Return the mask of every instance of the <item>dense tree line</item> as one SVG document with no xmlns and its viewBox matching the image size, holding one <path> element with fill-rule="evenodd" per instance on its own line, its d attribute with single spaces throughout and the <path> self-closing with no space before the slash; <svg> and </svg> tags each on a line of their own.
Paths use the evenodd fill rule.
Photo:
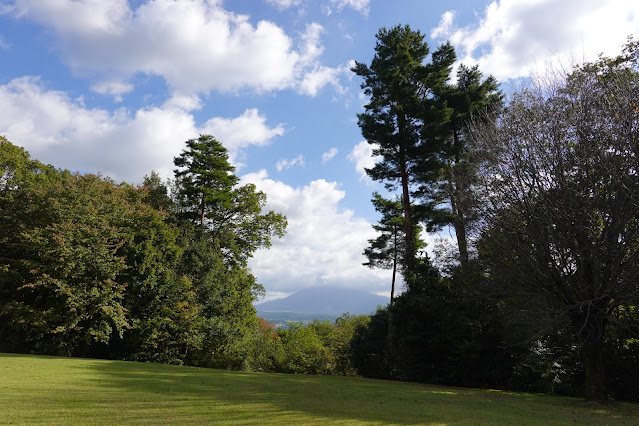
<svg viewBox="0 0 639 426">
<path fill-rule="evenodd" d="M 252 304 L 264 290 L 247 268 L 247 260 L 257 248 L 268 246 L 272 237 L 284 235 L 286 218 L 274 212 L 261 213 L 267 198 L 252 185 L 239 186 L 225 150 L 219 142 L 209 135 L 189 141 L 184 151 L 175 161 L 178 168 L 170 191 L 154 172 L 147 177 L 143 187 L 119 184 L 101 176 L 73 174 L 31 159 L 27 152 L 2 138 L 0 145 L 0 351 L 113 358 L 233 368 L 240 368 L 247 353 L 247 342 L 257 330 L 258 320 Z"/>
<path fill-rule="evenodd" d="M 611 396 L 638 399 L 639 387 L 634 377 L 619 374 L 637 360 L 639 324 L 636 308 L 639 294 L 639 177 L 639 44 L 631 39 L 620 56 L 581 65 L 548 81 L 535 80 L 505 103 L 493 77 L 484 78 L 478 67 L 459 66 L 455 81 L 450 77 L 456 54 L 448 43 L 431 54 L 421 34 L 404 25 L 380 30 L 371 66 L 359 63 L 352 70 L 364 79 L 362 86 L 370 100 L 358 120 L 363 134 L 381 160 L 367 172 L 374 179 L 385 183 L 391 195 L 397 188 L 399 201 L 394 203 L 374 194 L 374 205 L 383 217 L 375 228 L 380 234 L 364 252 L 371 267 L 399 267 L 407 289 L 392 306 L 375 314 L 368 327 L 357 332 L 353 341 L 358 371 L 367 376 L 455 384 L 566 392 L 603 400 Z M 448 226 L 456 233 L 457 255 L 442 271 L 434 269 L 427 258 L 419 255 L 413 235 L 422 223 L 429 231 Z"/>
</svg>

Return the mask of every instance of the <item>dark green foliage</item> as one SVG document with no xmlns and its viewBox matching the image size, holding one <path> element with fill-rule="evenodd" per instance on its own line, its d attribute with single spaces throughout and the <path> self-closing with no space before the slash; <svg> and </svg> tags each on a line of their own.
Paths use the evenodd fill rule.
<svg viewBox="0 0 639 426">
<path fill-rule="evenodd" d="M 607 386 L 616 400 L 624 400 L 628 401 L 639 402 L 639 371 L 636 369 L 639 364 L 639 340 L 634 337 L 629 337 L 627 333 L 617 331 L 616 335 L 610 332 L 604 350 L 606 354 L 604 367 L 606 372 Z"/>
<path fill-rule="evenodd" d="M 478 127 L 476 133 L 480 146 L 485 153 L 484 185 L 487 189 L 483 236 L 480 246 L 486 272 L 490 275 L 493 287 L 485 290 L 506 302 L 512 321 L 526 327 L 530 336 L 546 335 L 551 331 L 568 330 L 580 352 L 585 375 L 585 396 L 597 399 L 607 398 L 604 364 L 607 330 L 624 327 L 637 332 L 639 320 L 633 307 L 639 303 L 639 247 L 636 242 L 639 238 L 639 148 L 639 69 L 636 56 L 612 60 L 604 58 L 576 69 L 563 80 L 550 87 L 531 87 L 515 96 L 508 109 L 500 118 L 499 126 Z"/>
<path fill-rule="evenodd" d="M 415 196 L 422 204 L 421 217 L 429 231 L 438 230 L 443 226 L 452 225 L 455 231 L 461 265 L 466 266 L 469 261 L 469 240 L 475 223 L 479 218 L 477 194 L 474 189 L 478 179 L 478 164 L 475 153 L 467 146 L 467 127 L 471 119 L 475 124 L 493 122 L 502 105 L 502 95 L 498 88 L 497 82 L 492 76 L 484 78 L 477 65 L 468 68 L 462 64 L 458 67 L 456 84 L 439 84 L 434 91 L 434 97 L 441 110 L 439 117 L 425 121 L 422 131 L 428 158 L 416 172 L 415 180 L 420 184 Z"/>
<path fill-rule="evenodd" d="M 205 235 L 200 233 L 194 226 L 184 226 L 179 244 L 185 248 L 179 271 L 190 279 L 194 290 L 198 308 L 200 333 L 197 344 L 192 349 L 189 356 L 193 363 L 219 367 L 232 366 L 239 369 L 242 356 L 242 342 L 253 330 L 257 323 L 256 311 L 251 304 L 263 290 L 252 275 L 246 269 L 236 265 L 227 266 L 220 248 Z"/>
<path fill-rule="evenodd" d="M 175 175 L 179 191 L 178 204 L 181 210 L 181 215 L 200 225 L 201 231 L 212 222 L 216 225 L 221 219 L 215 210 L 226 210 L 232 207 L 231 191 L 239 180 L 233 173 L 235 169 L 228 161 L 228 153 L 221 143 L 211 136 L 202 134 L 198 139 L 191 139 L 186 142 L 187 147 L 174 161 L 176 166 Z"/>
<path fill-rule="evenodd" d="M 169 195 L 169 190 L 167 186 L 156 172 L 152 171 L 150 176 L 145 176 L 143 183 L 144 190 L 146 191 L 143 201 L 155 209 L 168 211 L 172 211 L 176 208 L 173 202 Z"/>
<path fill-rule="evenodd" d="M 126 202 L 126 190 L 95 176 L 83 176 L 68 176 L 52 185 L 32 189 L 27 195 L 29 202 L 25 209 L 19 212 L 19 220 L 13 234 L 8 237 L 6 246 L 11 254 L 7 260 L 6 273 L 1 277 L 3 290 L 2 311 L 11 326 L 23 333 L 28 346 L 41 353 L 58 354 L 85 354 L 86 348 L 94 342 L 108 342 L 112 334 L 121 335 L 130 326 L 122 302 L 126 285 L 119 276 L 127 267 L 121 248 L 127 243 L 126 215 L 135 207 Z"/>
<path fill-rule="evenodd" d="M 364 78 L 362 88 L 370 100 L 365 106 L 366 112 L 358 114 L 359 124 L 363 135 L 369 143 L 374 145 L 373 154 L 382 158 L 374 167 L 366 171 L 372 179 L 384 182 L 389 190 L 401 187 L 401 201 L 403 212 L 403 231 L 405 236 L 406 264 L 407 276 L 413 271 L 413 264 L 417 251 L 413 244 L 414 239 L 411 194 L 416 177 L 416 169 L 425 169 L 426 148 L 422 140 L 422 127 L 441 112 L 432 96 L 433 90 L 444 83 L 448 78 L 455 56 L 452 46 L 448 44 L 442 46 L 432 54 L 432 63 L 425 64 L 430 49 L 420 32 L 411 30 L 410 26 L 397 26 L 390 29 L 381 28 L 376 36 L 375 55 L 370 66 L 357 62 L 352 71 Z"/>
<path fill-rule="evenodd" d="M 270 239 L 274 236 L 282 237 L 285 233 L 286 219 L 283 215 L 272 211 L 262 214 L 262 209 L 266 202 L 266 194 L 257 190 L 253 184 L 238 186 L 239 178 L 233 174 L 234 168 L 228 161 L 227 151 L 216 139 L 209 135 L 201 135 L 197 140 L 191 139 L 186 142 L 187 147 L 175 161 L 176 190 L 174 196 L 176 201 L 178 217 L 186 219 L 199 225 L 200 230 L 221 250 L 228 265 L 236 264 L 241 267 L 246 267 L 246 261 L 259 247 L 270 247 Z"/>
<path fill-rule="evenodd" d="M 383 198 L 379 193 L 374 192 L 372 202 L 375 208 L 382 216 L 378 223 L 372 227 L 380 234 L 374 239 L 368 240 L 369 246 L 364 250 L 364 254 L 368 260 L 364 265 L 373 268 L 393 269 L 392 276 L 390 304 L 394 303 L 396 276 L 397 270 L 404 274 L 408 261 L 407 257 L 409 252 L 406 243 L 406 235 L 403 226 L 403 208 L 400 200 L 392 201 Z M 418 223 L 413 223 L 412 230 L 413 234 L 412 249 L 418 251 L 424 247 L 420 234 L 421 228 Z"/>
<path fill-rule="evenodd" d="M 394 378 L 393 370 L 389 350 L 389 346 L 387 341 L 389 328 L 388 327 L 389 321 L 388 308 L 379 309 L 371 317 L 369 322 L 359 325 L 355 330 L 351 343 L 351 354 L 352 364 L 357 374 L 370 378 L 385 379 L 390 379 Z"/>
<path fill-rule="evenodd" d="M 31 160 L 26 152 L 2 139 L 0 155 L 0 213 L 4 219 L 0 228 L 0 351 L 89 356 L 240 369 L 247 350 L 247 340 L 256 328 L 257 318 L 252 304 L 263 290 L 246 266 L 246 260 L 257 247 L 269 246 L 271 235 L 282 235 L 286 222 L 283 216 L 272 212 L 260 214 L 266 196 L 251 185 L 232 187 L 237 181 L 226 161 L 225 150 L 215 142 L 211 152 L 204 150 L 189 158 L 199 175 L 179 174 L 173 202 L 165 185 L 154 172 L 145 179 L 145 187 L 137 188 L 92 175 L 74 175 Z M 207 226 L 204 232 L 191 221 L 183 219 L 188 201 L 199 194 L 206 194 Z M 223 170 L 224 178 L 202 169 L 206 164 Z M 216 156 L 213 160 L 202 157 L 202 153 Z"/>
<path fill-rule="evenodd" d="M 358 329 L 352 341 L 353 363 L 358 373 L 366 377 L 404 380 L 464 386 L 486 386 L 502 388 L 514 388 L 516 383 L 512 380 L 516 364 L 526 351 L 528 347 L 508 345 L 507 337 L 503 315 L 498 306 L 489 304 L 475 290 L 469 277 L 446 280 L 439 277 L 437 272 L 424 261 L 419 268 L 419 273 L 408 291 L 398 296 L 394 305 L 373 315 L 369 324 Z"/>
<path fill-rule="evenodd" d="M 427 291 L 412 290 L 401 295 L 392 309 L 393 325 L 391 346 L 398 379 L 465 386 L 480 386 L 506 388 L 513 369 L 512 349 L 506 346 L 499 316 L 485 307 L 462 296 L 444 283 L 439 283 L 438 288 L 432 287 Z"/>
</svg>

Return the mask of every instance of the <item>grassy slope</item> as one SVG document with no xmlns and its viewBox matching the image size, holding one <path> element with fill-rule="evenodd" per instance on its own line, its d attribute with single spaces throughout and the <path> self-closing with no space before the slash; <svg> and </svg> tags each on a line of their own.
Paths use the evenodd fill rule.
<svg viewBox="0 0 639 426">
<path fill-rule="evenodd" d="M 639 405 L 617 403 L 609 405 L 596 405 L 577 399 L 472 389 L 445 387 L 328 376 L 303 376 L 247 373 L 128 362 L 0 354 L 0 423 L 31 424 L 37 423 L 60 424 L 168 423 L 279 424 L 508 424 L 639 424 Z"/>
</svg>

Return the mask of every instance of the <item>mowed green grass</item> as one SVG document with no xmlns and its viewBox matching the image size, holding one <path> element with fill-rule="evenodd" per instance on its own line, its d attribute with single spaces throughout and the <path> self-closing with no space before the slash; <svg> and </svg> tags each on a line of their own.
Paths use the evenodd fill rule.
<svg viewBox="0 0 639 426">
<path fill-rule="evenodd" d="M 183 424 L 206 423 L 229 424 L 482 424 L 576 424 L 580 425 L 639 424 L 639 405 L 626 403 L 596 404 L 578 399 L 485 390 L 436 386 L 341 377 L 250 373 L 142 363 L 6 354 L 0 354 L 0 424 Z"/>
</svg>

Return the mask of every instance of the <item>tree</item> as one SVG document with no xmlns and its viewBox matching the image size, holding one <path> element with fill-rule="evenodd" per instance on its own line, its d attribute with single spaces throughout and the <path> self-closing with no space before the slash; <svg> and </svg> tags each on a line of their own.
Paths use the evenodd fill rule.
<svg viewBox="0 0 639 426">
<path fill-rule="evenodd" d="M 229 164 L 227 151 L 216 139 L 208 135 L 202 135 L 197 139 L 190 139 L 186 141 L 187 148 L 179 156 L 174 159 L 174 163 L 179 169 L 175 169 L 176 180 L 180 187 L 180 203 L 186 217 L 199 223 L 201 231 L 204 231 L 207 221 L 212 213 L 211 209 L 230 205 L 232 201 L 231 196 L 231 189 L 240 181 L 233 173 L 235 168 Z"/>
<path fill-rule="evenodd" d="M 150 176 L 146 175 L 143 181 L 143 187 L 145 192 L 144 201 L 145 202 L 155 209 L 159 209 L 167 211 L 171 211 L 175 208 L 174 204 L 169 195 L 169 190 L 167 184 L 163 183 L 160 177 L 156 172 L 152 171 Z"/>
<path fill-rule="evenodd" d="M 406 238 L 404 233 L 403 224 L 403 212 L 401 201 L 392 201 L 383 198 L 379 193 L 374 192 L 372 202 L 376 210 L 382 214 L 382 218 L 379 221 L 373 228 L 380 233 L 377 238 L 368 240 L 369 246 L 364 250 L 364 254 L 369 261 L 362 265 L 374 268 L 392 269 L 392 277 L 390 301 L 390 305 L 393 305 L 395 292 L 396 274 L 398 267 L 402 272 L 407 262 Z M 413 246 L 415 250 L 423 249 L 424 244 L 420 238 L 420 228 L 418 224 L 413 224 Z"/>
<path fill-rule="evenodd" d="M 491 76 L 484 79 L 477 65 L 470 67 L 462 65 L 458 67 L 456 83 L 440 85 L 435 88 L 435 97 L 444 112 L 441 120 L 434 120 L 425 123 L 422 134 L 432 158 L 423 169 L 417 171 L 417 179 L 421 185 L 415 196 L 426 203 L 424 217 L 429 231 L 436 230 L 443 226 L 452 225 L 455 231 L 459 253 L 459 260 L 463 267 L 468 266 L 469 256 L 468 234 L 472 223 L 477 220 L 476 201 L 474 187 L 477 181 L 477 166 L 474 155 L 467 145 L 466 126 L 473 116 L 476 122 L 480 118 L 486 120 L 493 120 L 496 113 L 502 105 L 502 95 L 498 88 L 497 81 Z"/>
<path fill-rule="evenodd" d="M 239 178 L 233 174 L 234 167 L 229 164 L 227 151 L 218 140 L 208 135 L 201 135 L 197 140 L 191 139 L 186 142 L 187 148 L 175 159 L 176 193 L 177 205 L 181 215 L 185 218 L 199 225 L 200 231 L 208 234 L 210 239 L 215 241 L 224 254 L 227 263 L 235 263 L 245 266 L 248 258 L 260 247 L 269 247 L 272 236 L 282 237 L 285 233 L 286 219 L 284 215 L 272 211 L 262 214 L 262 210 L 266 202 L 266 195 L 251 184 L 237 186 Z"/>
<path fill-rule="evenodd" d="M 433 90 L 448 79 L 455 55 L 451 44 L 442 45 L 432 56 L 432 63 L 425 64 L 429 49 L 421 32 L 411 30 L 409 26 L 396 26 L 389 30 L 382 28 L 377 34 L 376 52 L 370 66 L 357 62 L 352 71 L 365 79 L 361 86 L 370 99 L 365 112 L 358 115 L 360 128 L 367 141 L 374 146 L 373 155 L 383 158 L 371 169 L 366 171 L 372 179 L 385 182 L 390 189 L 400 186 L 403 212 L 403 225 L 406 247 L 406 272 L 409 276 L 414 270 L 414 259 L 416 252 L 414 245 L 414 222 L 411 211 L 411 192 L 415 179 L 415 170 L 419 167 L 424 168 L 425 148 L 422 142 L 421 132 L 425 122 L 440 119 L 442 113 L 433 99 Z"/>
<path fill-rule="evenodd" d="M 531 336 L 566 329 L 573 334 L 580 350 L 585 372 L 585 396 L 602 400 L 607 396 L 603 366 L 606 330 L 626 326 L 637 331 L 636 305 L 639 301 L 639 158 L 639 45 L 635 42 L 627 45 L 623 55 L 612 59 L 604 58 L 577 68 L 564 79 L 554 84 L 538 84 L 516 94 L 496 126 L 490 124 L 473 128 L 473 138 L 485 155 L 482 175 L 486 198 L 484 224 L 480 251 L 493 286 L 491 290 L 513 309 L 512 320 L 525 326 Z"/>
<path fill-rule="evenodd" d="M 125 191 L 111 183 L 93 175 L 67 175 L 58 182 L 32 187 L 25 195 L 29 202 L 25 204 L 13 204 L 11 214 L 16 227 L 12 234 L 7 235 L 2 245 L 4 269 L 0 272 L 0 315 L 3 325 L 3 336 L 23 336 L 19 346 L 42 353 L 62 355 L 86 355 L 89 347 L 97 342 L 108 342 L 114 334 L 121 336 L 130 326 L 123 303 L 126 283 L 118 277 L 128 267 L 121 253 L 123 245 L 127 242 L 125 229 L 121 226 L 130 208 L 125 199 Z"/>
</svg>

